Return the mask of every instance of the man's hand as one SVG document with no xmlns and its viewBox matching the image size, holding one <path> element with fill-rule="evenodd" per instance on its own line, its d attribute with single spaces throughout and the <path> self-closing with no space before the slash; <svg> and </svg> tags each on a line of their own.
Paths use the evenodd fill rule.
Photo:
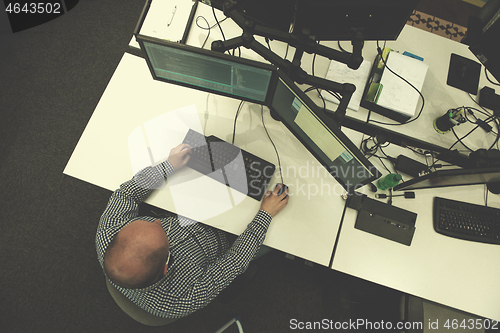
<svg viewBox="0 0 500 333">
<path fill-rule="evenodd" d="M 171 150 L 168 159 L 174 169 L 174 170 L 178 170 L 186 165 L 190 157 L 192 152 L 191 147 L 187 144 L 181 144 L 176 147 L 172 149 Z"/>
<path fill-rule="evenodd" d="M 287 204 L 289 199 L 288 192 L 287 188 L 282 194 L 278 196 L 277 194 L 279 189 L 284 185 L 280 184 L 272 191 L 268 191 L 264 197 L 260 208 L 268 213 L 273 217 L 279 213 Z"/>
</svg>

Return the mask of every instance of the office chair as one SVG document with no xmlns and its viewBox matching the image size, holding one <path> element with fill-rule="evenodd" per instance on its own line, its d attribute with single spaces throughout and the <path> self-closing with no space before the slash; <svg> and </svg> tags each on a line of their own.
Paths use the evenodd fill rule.
<svg viewBox="0 0 500 333">
<path fill-rule="evenodd" d="M 177 318 L 162 318 L 151 314 L 144 310 L 140 308 L 114 287 L 107 278 L 105 278 L 107 287 L 110 294 L 119 307 L 129 316 L 133 319 L 142 324 L 149 326 L 161 326 L 169 324 L 177 320 Z"/>
<path fill-rule="evenodd" d="M 412 327 L 401 332 L 406 333 L 440 332 L 443 331 L 476 333 L 484 333 L 486 329 L 464 329 L 460 327 L 456 329 L 447 329 L 444 326 L 447 321 L 451 328 L 453 323 L 458 323 L 458 326 L 464 320 L 468 325 L 470 320 L 476 321 L 476 319 L 483 319 L 483 318 L 458 310 L 411 295 L 403 294 L 401 301 L 401 320 L 410 323 L 423 323 L 422 327 Z M 436 329 L 436 324 L 440 326 Z"/>
<path fill-rule="evenodd" d="M 140 308 L 131 301 L 111 284 L 107 278 L 105 278 L 107 287 L 110 294 L 119 307 L 130 317 L 136 321 L 144 325 L 151 326 L 162 326 L 167 325 L 177 320 L 179 318 L 163 318 L 155 316 Z M 237 325 L 238 331 L 239 333 L 243 333 L 243 329 L 238 315 L 229 321 L 215 333 L 220 333 L 224 331 L 232 325 L 233 323 Z"/>
</svg>

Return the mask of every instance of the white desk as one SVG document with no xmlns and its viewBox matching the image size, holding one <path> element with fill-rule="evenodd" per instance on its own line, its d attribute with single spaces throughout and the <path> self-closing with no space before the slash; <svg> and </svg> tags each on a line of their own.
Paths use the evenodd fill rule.
<svg viewBox="0 0 500 333">
<path fill-rule="evenodd" d="M 488 317 L 499 318 L 500 296 L 496 287 L 499 270 L 500 247 L 475 243 L 469 243 L 437 235 L 433 230 L 430 216 L 431 198 L 435 193 L 419 194 L 415 201 L 394 200 L 394 204 L 412 210 L 419 204 L 417 227 L 412 246 L 408 247 L 353 229 L 355 214 L 352 210 L 347 211 L 332 268 L 375 282 L 460 309 Z M 206 134 L 214 134 L 229 142 L 238 101 L 152 80 L 144 60 L 126 53 L 116 70 L 64 171 L 68 175 L 111 190 L 132 177 L 127 141 L 131 132 L 145 121 L 194 103 Z M 264 244 L 323 265 L 328 266 L 340 223 L 344 203 L 340 196 L 340 187 L 332 177 L 317 173 L 323 168 L 282 125 L 271 120 L 265 109 L 266 124 L 280 153 L 285 172 L 284 181 L 292 187 L 289 205 L 273 220 Z M 389 127 L 417 137 L 424 133 L 429 133 L 429 140 L 447 147 L 455 141 L 451 136 L 441 136 L 432 132 L 432 120 L 450 108 L 465 104 L 469 97 L 454 88 L 445 86 L 448 58 L 451 51 L 473 58 L 464 46 L 411 27 L 405 27 L 399 40 L 388 45 L 424 56 L 431 64 L 424 90 L 427 99 L 425 112 L 417 122 L 399 127 Z M 236 144 L 276 164 L 275 153 L 263 130 L 260 120 L 260 106 L 245 103 L 237 124 Z M 202 222 L 238 235 L 258 210 L 260 203 L 248 197 L 233 208 Z M 153 195 L 147 202 L 162 208 L 175 211 L 169 187 Z M 442 190 L 446 194 L 458 198 L 473 194 L 471 202 L 482 202 L 482 187 L 478 189 Z M 193 26 L 187 43 L 201 46 L 207 32 Z M 316 61 L 315 73 L 320 76 L 326 73 L 329 61 L 320 57 Z M 229 20 L 222 23 L 227 38 L 240 35 Z M 374 43 L 366 43 L 364 53 L 367 60 L 375 57 Z M 272 50 L 284 57 L 285 49 L 283 43 L 271 42 Z M 199 8 L 213 24 L 212 13 L 200 4 Z M 218 29 L 213 29 L 208 45 L 213 40 L 221 38 Z M 366 109 L 349 115 L 366 119 Z M 435 51 L 447 52 L 447 56 L 434 60 Z M 472 138 L 468 143 L 480 145 L 482 138 Z M 244 56 L 256 59 L 260 57 L 243 50 Z M 305 54 L 303 64 L 311 63 L 312 56 Z M 349 131 L 348 135 L 355 141 L 359 136 Z M 498 201 L 490 195 L 490 202 Z M 431 45 L 424 50 L 421 45 Z M 287 57 L 294 55 L 292 49 Z M 311 73 L 311 68 L 302 67 Z"/>
<path fill-rule="evenodd" d="M 354 228 L 357 212 L 347 207 L 332 265 L 333 269 L 439 303 L 471 313 L 493 319 L 500 319 L 500 288 L 498 284 L 500 273 L 500 246 L 466 241 L 449 237 L 436 233 L 433 228 L 432 206 L 433 197 L 437 196 L 484 205 L 484 185 L 475 185 L 435 189 L 415 190 L 416 199 L 393 198 L 393 205 L 417 213 L 416 228 L 411 246 L 406 246 Z M 488 206 L 500 208 L 500 196 L 488 193 Z M 405 153 L 404 149 L 391 145 L 383 150 L 390 156 L 396 156 L 401 153 Z M 370 159 L 378 168 L 385 171 L 377 159 Z M 355 138 L 359 140 L 361 135 L 356 134 Z M 373 197 L 373 193 L 366 191 L 369 196 Z M 389 191 L 378 191 L 383 194 Z"/>
<path fill-rule="evenodd" d="M 500 288 L 497 283 L 500 272 L 500 246 L 464 241 L 440 235 L 432 229 L 432 200 L 435 195 L 484 205 L 484 186 L 457 187 L 429 190 L 416 190 L 416 199 L 393 198 L 393 205 L 418 213 L 415 233 L 412 244 L 408 247 L 353 228 L 357 214 L 352 208 L 346 211 L 333 262 L 332 268 L 361 278 L 478 315 L 496 319 L 500 319 Z M 456 140 L 452 133 L 440 135 L 432 128 L 432 121 L 450 108 L 464 105 L 479 108 L 466 93 L 446 84 L 450 55 L 454 53 L 476 60 L 467 46 L 406 25 L 397 41 L 388 42 L 386 46 L 402 52 L 407 51 L 421 56 L 430 65 L 422 92 L 425 98 L 425 108 L 417 121 L 401 126 L 379 126 L 444 147 L 450 147 Z M 483 129 L 478 129 L 463 141 L 473 149 L 490 146 L 496 137 L 492 134 L 485 135 Z M 362 53 L 366 59 L 373 60 L 376 55 L 376 43 L 367 41 Z M 369 112 L 362 108 L 357 112 L 348 110 L 347 115 L 365 121 Z M 488 202 L 490 206 L 500 208 L 500 196 L 489 193 Z M 455 128 L 459 137 L 467 133 L 474 125 L 466 123 Z M 392 123 L 389 119 L 372 112 L 370 119 Z M 326 73 L 327 66 L 318 62 L 316 73 Z M 486 85 L 496 88 L 487 82 L 482 71 L 479 89 Z M 395 157 L 400 153 L 416 158 L 411 152 L 400 149 L 398 153 L 388 154 Z M 387 173 L 377 160 L 373 158 L 371 160 L 383 174 Z M 360 142 L 360 135 L 349 136 L 354 142 Z M 454 147 L 466 152 L 460 143 Z"/>
<path fill-rule="evenodd" d="M 129 155 L 128 140 L 130 133 L 138 126 L 155 117 L 188 105 L 195 104 L 200 121 L 207 135 L 212 134 L 230 142 L 234 117 L 239 101 L 156 81 L 152 79 L 144 59 L 125 54 L 108 85 L 65 169 L 66 174 L 110 190 L 116 190 L 120 184 L 133 176 Z M 343 188 L 329 175 L 317 174 L 317 170 L 324 170 L 314 158 L 283 125 L 270 118 L 269 111 L 265 110 L 265 123 L 279 152 L 284 172 L 284 182 L 290 186 L 290 200 L 288 206 L 273 220 L 264 244 L 323 265 L 329 264 L 341 217 L 344 201 L 340 198 Z M 261 124 L 261 107 L 246 102 L 238 118 L 235 143 L 242 148 L 276 164 L 276 154 Z M 261 203 L 255 200 L 247 197 L 233 208 L 218 215 L 201 221 L 210 225 L 235 234 L 241 233 L 256 213 Z M 161 208 L 177 212 L 169 188 L 155 192 L 148 202 Z M 272 186 L 281 180 L 275 176 Z M 213 186 L 224 186 L 214 181 Z M 164 133 L 167 141 L 169 133 Z"/>
</svg>

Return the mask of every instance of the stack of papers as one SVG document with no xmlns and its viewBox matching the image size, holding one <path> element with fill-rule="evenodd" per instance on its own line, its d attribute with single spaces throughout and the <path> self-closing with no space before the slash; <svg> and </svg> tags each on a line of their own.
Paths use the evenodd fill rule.
<svg viewBox="0 0 500 333">
<path fill-rule="evenodd" d="M 421 91 L 428 68 L 428 64 L 414 58 L 394 52 L 390 52 L 380 81 L 380 87 L 376 104 L 380 106 L 403 114 L 410 117 L 415 115 L 416 110 L 419 99 L 419 93 L 407 83 L 387 69 L 387 67 L 408 81 L 416 88 Z"/>
</svg>

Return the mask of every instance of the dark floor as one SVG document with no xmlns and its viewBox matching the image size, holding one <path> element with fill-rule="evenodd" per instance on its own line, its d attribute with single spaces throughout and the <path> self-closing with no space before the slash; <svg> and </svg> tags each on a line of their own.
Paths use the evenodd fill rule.
<svg viewBox="0 0 500 333">
<path fill-rule="evenodd" d="M 394 291 L 346 276 L 319 266 L 308 267 L 300 259 L 288 260 L 280 251 L 271 254 L 258 261 L 260 269 L 251 285 L 237 300 L 226 305 L 216 302 L 185 319 L 163 328 L 145 327 L 128 318 L 116 305 L 107 292 L 102 273 L 96 259 L 94 240 L 97 223 L 110 195 L 108 191 L 64 175 L 63 170 L 107 84 L 127 47 L 145 0 L 82 0 L 74 9 L 56 20 L 19 33 L 0 35 L 0 113 L 0 175 L 1 183 L 0 200 L 3 219 L 0 223 L 0 332 L 213 332 L 235 313 L 241 315 L 246 332 L 284 332 L 290 330 L 290 320 L 307 321 L 326 319 L 342 321 L 354 318 L 392 319 L 398 312 L 396 307 L 399 294 Z M 463 2 L 458 0 L 423 0 L 419 10 L 451 20 L 463 20 Z M 447 3 L 439 9 L 435 3 Z"/>
</svg>

